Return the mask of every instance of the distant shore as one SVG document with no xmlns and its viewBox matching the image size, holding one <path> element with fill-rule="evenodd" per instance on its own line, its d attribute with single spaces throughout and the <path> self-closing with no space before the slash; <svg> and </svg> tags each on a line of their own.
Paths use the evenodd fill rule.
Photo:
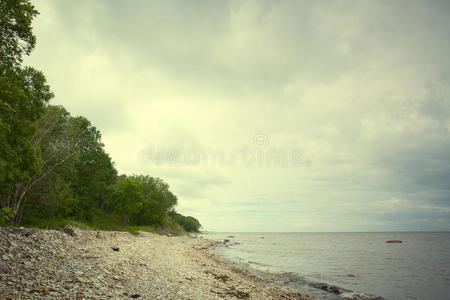
<svg viewBox="0 0 450 300">
<path fill-rule="evenodd" d="M 279 284 L 276 279 L 264 274 L 255 273 L 223 260 L 208 250 L 218 243 L 202 238 L 178 237 L 169 237 L 143 232 L 137 236 L 124 232 L 97 231 L 83 230 L 75 228 L 65 231 L 34 229 L 0 228 L 0 299 L 151 299 L 315 299 L 313 296 L 290 290 Z"/>
</svg>

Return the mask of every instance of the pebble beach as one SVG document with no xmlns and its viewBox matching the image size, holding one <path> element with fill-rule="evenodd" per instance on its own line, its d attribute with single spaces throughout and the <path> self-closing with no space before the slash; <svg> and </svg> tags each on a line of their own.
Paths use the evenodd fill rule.
<svg viewBox="0 0 450 300">
<path fill-rule="evenodd" d="M 144 232 L 136 236 L 126 232 L 84 230 L 76 228 L 69 228 L 58 230 L 11 228 L 0 228 L 0 300 L 13 299 L 193 299 L 314 299 L 313 296 L 283 286 L 276 277 L 269 274 L 257 273 L 229 262 L 212 253 L 211 249 L 220 245 L 220 243 L 194 236 L 170 237 Z"/>
</svg>

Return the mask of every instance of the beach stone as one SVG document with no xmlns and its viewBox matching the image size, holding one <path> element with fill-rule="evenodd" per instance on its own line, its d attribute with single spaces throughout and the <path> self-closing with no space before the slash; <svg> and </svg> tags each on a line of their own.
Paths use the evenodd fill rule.
<svg viewBox="0 0 450 300">
<path fill-rule="evenodd" d="M 224 247 L 223 242 L 212 241 L 205 238 L 199 239 L 184 237 L 169 237 L 143 232 L 137 236 L 133 236 L 127 232 L 113 232 L 101 231 L 101 240 L 96 231 L 74 229 L 77 235 L 75 240 L 61 230 L 19 229 L 0 228 L 0 257 L 6 256 L 4 260 L 0 260 L 0 268 L 4 268 L 0 273 L 0 295 L 8 299 L 17 299 L 20 294 L 23 299 L 128 299 L 132 298 L 147 299 L 215 299 L 219 298 L 258 299 L 314 299 L 313 297 L 293 296 L 285 297 L 281 286 L 277 287 L 279 280 L 266 274 L 252 273 L 243 267 L 231 264 L 208 250 L 217 247 Z M 120 244 L 120 252 L 113 252 L 112 248 L 117 248 Z M 11 247 L 11 240 L 16 243 L 18 247 Z M 49 288 L 46 293 L 44 287 Z"/>
<path fill-rule="evenodd" d="M 63 232 L 73 237 L 77 236 L 76 235 L 75 231 L 73 229 L 69 228 L 65 228 L 64 227 Z"/>
<path fill-rule="evenodd" d="M 10 273 L 10 269 L 8 265 L 4 262 L 0 261 L 0 273 L 6 274 Z"/>
</svg>

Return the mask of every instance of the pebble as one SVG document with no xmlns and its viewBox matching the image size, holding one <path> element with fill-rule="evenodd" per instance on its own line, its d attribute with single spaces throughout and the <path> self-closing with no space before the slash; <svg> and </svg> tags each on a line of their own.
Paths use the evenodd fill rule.
<svg viewBox="0 0 450 300">
<path fill-rule="evenodd" d="M 89 231 L 76 228 L 70 229 L 73 235 L 61 230 L 22 229 L 3 226 L 0 230 L 0 300 L 7 299 L 128 299 L 132 298 L 147 299 L 216 299 L 220 298 L 277 299 L 315 299 L 303 293 L 286 293 L 277 283 L 275 279 L 265 275 L 250 274 L 248 270 L 242 269 L 223 260 L 210 252 L 210 248 L 217 246 L 217 242 L 204 239 L 194 239 L 186 237 L 170 237 L 144 232 L 136 237 L 126 232 Z M 120 252 L 111 250 L 120 247 Z"/>
<path fill-rule="evenodd" d="M 2 273 L 6 274 L 10 272 L 10 269 L 8 265 L 4 262 L 1 262 L 0 260 L 0 273 Z"/>
</svg>

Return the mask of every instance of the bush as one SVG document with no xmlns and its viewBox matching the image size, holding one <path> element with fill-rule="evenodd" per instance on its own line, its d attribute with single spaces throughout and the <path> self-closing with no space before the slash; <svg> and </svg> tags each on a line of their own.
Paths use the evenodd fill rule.
<svg viewBox="0 0 450 300">
<path fill-rule="evenodd" d="M 198 220 L 191 216 L 184 216 L 175 212 L 171 212 L 170 217 L 178 224 L 183 227 L 184 230 L 188 232 L 199 232 L 201 227 L 201 225 Z"/>
</svg>

